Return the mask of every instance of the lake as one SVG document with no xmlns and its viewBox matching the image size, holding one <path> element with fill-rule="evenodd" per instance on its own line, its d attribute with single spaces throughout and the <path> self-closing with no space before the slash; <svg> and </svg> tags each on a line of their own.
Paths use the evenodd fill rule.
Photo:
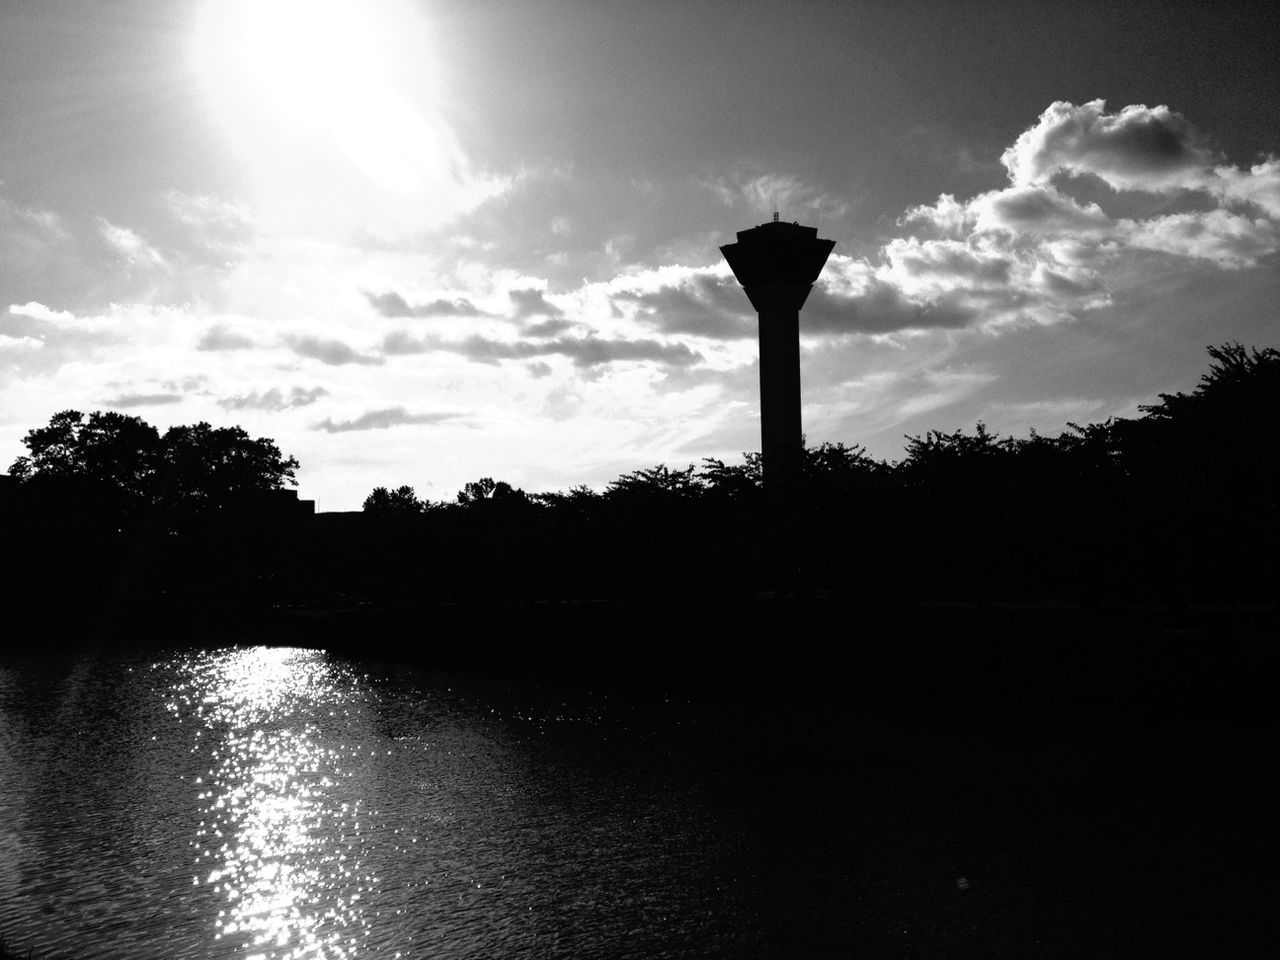
<svg viewBox="0 0 1280 960">
<path fill-rule="evenodd" d="M 1031 736 L 845 703 L 807 703 L 781 688 L 772 696 L 692 698 L 534 678 L 434 672 L 301 648 L 231 646 L 20 659 L 0 665 L 0 937 L 36 958 L 536 958 L 1174 956 L 1183 947 L 1240 937 L 1240 918 L 1219 922 L 1224 901 L 1247 912 L 1258 866 L 1247 849 L 1251 817 L 1248 745 L 1189 736 L 1141 740 Z"/>
</svg>

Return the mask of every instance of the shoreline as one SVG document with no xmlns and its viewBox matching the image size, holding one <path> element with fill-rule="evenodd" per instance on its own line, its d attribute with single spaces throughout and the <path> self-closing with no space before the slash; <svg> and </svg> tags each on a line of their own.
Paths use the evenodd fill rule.
<svg viewBox="0 0 1280 960">
<path fill-rule="evenodd" d="M 282 607 L 251 613 L 183 612 L 107 629 L 64 626 L 55 642 L 36 624 L 25 630 L 26 642 L 8 643 L 3 656 L 258 644 L 322 649 L 339 656 L 413 669 L 612 689 L 639 696 L 676 695 L 704 700 L 757 698 L 852 704 L 940 723 L 1049 728 L 1076 725 L 1100 735 L 1143 728 L 1180 729 L 1274 724 L 1269 695 L 1280 672 L 1280 617 L 1265 604 L 1169 607 L 1138 603 L 1088 606 L 1037 602 L 860 604 L 833 598 L 772 598 L 751 600 L 579 601 Z"/>
</svg>

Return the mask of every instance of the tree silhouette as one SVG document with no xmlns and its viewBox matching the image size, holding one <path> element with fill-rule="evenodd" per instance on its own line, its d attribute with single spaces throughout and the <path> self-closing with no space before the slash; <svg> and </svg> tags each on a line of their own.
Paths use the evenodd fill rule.
<svg viewBox="0 0 1280 960">
<path fill-rule="evenodd" d="M 41 487 L 49 497 L 86 496 L 98 504 L 109 502 L 128 513 L 149 505 L 162 506 L 176 516 L 193 516 L 243 505 L 246 495 L 279 489 L 296 482 L 297 459 L 283 456 L 272 439 L 252 438 L 240 427 L 215 428 L 207 423 L 172 427 L 161 437 L 155 428 L 139 418 L 112 412 L 97 411 L 87 416 L 72 409 L 55 414 L 47 426 L 30 430 L 24 439 L 29 454 L 15 459 L 10 472 L 25 486 Z"/>
<path fill-rule="evenodd" d="M 523 491 L 515 488 L 504 481 L 495 481 L 488 476 L 475 481 L 468 482 L 456 497 L 458 503 L 465 506 L 479 504 L 487 501 L 502 502 L 523 501 L 527 498 Z"/>
<path fill-rule="evenodd" d="M 362 508 L 365 513 L 378 516 L 399 517 L 418 515 L 426 510 L 427 504 L 418 499 L 413 486 L 403 485 L 392 491 L 385 487 L 376 487 L 364 501 Z"/>
<path fill-rule="evenodd" d="M 68 410 L 54 414 L 47 426 L 29 431 L 23 440 L 30 454 L 15 459 L 9 472 L 21 481 L 36 479 L 73 482 L 112 489 L 128 500 L 142 500 L 150 496 L 152 483 L 161 460 L 162 444 L 157 430 L 139 418 L 114 412 L 94 412 L 86 418 L 80 411 Z"/>
<path fill-rule="evenodd" d="M 13 464 L 16 483 L 0 502 L 16 556 L 37 575 L 66 576 L 65 556 L 74 554 L 88 570 L 127 566 L 120 558 L 140 557 L 134 582 L 152 585 L 150 601 L 201 585 L 209 597 L 253 590 L 263 599 L 276 589 L 307 597 L 374 597 L 393 603 L 608 597 L 667 601 L 671 598 L 840 595 L 872 603 L 926 599 L 995 600 L 1003 597 L 1104 601 L 1274 598 L 1280 552 L 1280 351 L 1228 344 L 1208 349 L 1212 365 L 1192 391 L 1162 394 L 1135 418 L 1069 426 L 1058 436 L 1001 437 L 979 422 L 973 429 L 910 436 L 898 463 L 875 460 L 862 447 L 830 442 L 806 449 L 794 483 L 766 491 L 757 452 L 734 464 L 711 458 L 679 469 L 661 465 L 625 473 L 599 492 L 586 487 L 531 496 L 489 476 L 465 484 L 453 504 L 428 505 L 409 486 L 375 488 L 364 501 L 364 513 L 407 522 L 296 525 L 272 493 L 292 481 L 298 463 L 269 441 L 204 423 L 158 432 L 140 419 L 116 413 L 63 411 L 26 435 L 28 453 Z"/>
<path fill-rule="evenodd" d="M 299 465 L 296 458 L 283 456 L 273 440 L 263 438 L 253 439 L 240 427 L 215 428 L 204 421 L 190 426 L 173 426 L 162 437 L 162 466 L 159 480 L 161 497 L 168 503 L 188 511 L 200 512 L 232 508 L 248 493 L 281 489 L 287 484 L 296 485 L 295 473 Z"/>
<path fill-rule="evenodd" d="M 608 492 L 615 497 L 668 498 L 695 498 L 702 492 L 703 486 L 693 464 L 682 470 L 672 470 L 661 464 L 655 467 L 625 474 L 609 484 Z"/>
</svg>

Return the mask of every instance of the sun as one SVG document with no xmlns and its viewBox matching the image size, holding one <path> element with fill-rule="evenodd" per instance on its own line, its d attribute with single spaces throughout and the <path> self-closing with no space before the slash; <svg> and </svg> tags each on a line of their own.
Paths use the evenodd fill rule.
<svg viewBox="0 0 1280 960">
<path fill-rule="evenodd" d="M 386 53 L 368 7 L 349 0 L 278 0 L 241 5 L 237 54 L 246 76 L 267 96 L 273 98 L 275 107 L 283 114 L 314 125 L 323 126 L 329 116 L 345 114 L 351 101 L 359 102 L 377 94 L 382 84 Z"/>
<path fill-rule="evenodd" d="M 431 70 L 423 68 L 434 61 L 426 29 L 414 9 L 403 0 L 208 0 L 196 31 L 192 58 L 197 75 L 240 152 L 263 173 L 275 174 L 287 167 L 289 184 L 276 175 L 272 189 L 279 191 L 305 183 L 321 191 L 355 194 L 368 184 L 397 195 L 446 191 L 457 177 L 460 155 L 451 130 L 441 114 Z M 344 165 L 365 182 L 345 180 Z"/>
</svg>

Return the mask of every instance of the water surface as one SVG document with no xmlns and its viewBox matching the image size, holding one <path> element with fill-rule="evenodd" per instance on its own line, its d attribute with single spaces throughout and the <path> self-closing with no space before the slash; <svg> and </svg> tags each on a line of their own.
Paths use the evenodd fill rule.
<svg viewBox="0 0 1280 960">
<path fill-rule="evenodd" d="M 918 734 L 896 721 L 842 707 L 802 707 L 787 697 L 701 703 L 367 665 L 306 648 L 231 648 L 25 661 L 0 667 L 0 936 L 38 958 L 377 958 L 1007 956 L 1123 952 L 1185 917 L 1184 906 L 1137 890 L 1127 851 L 1092 843 L 1096 825 L 1080 815 L 1079 754 L 961 735 Z"/>
</svg>

